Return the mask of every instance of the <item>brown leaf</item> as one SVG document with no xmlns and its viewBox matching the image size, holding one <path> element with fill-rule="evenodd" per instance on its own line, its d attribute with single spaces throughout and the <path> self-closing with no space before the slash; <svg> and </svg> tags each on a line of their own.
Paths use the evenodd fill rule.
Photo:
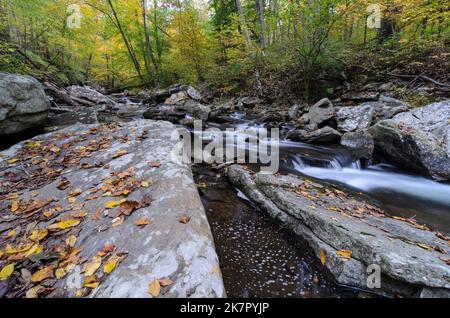
<svg viewBox="0 0 450 318">
<path fill-rule="evenodd" d="M 121 216 L 116 218 L 112 221 L 112 225 L 113 227 L 117 227 L 121 225 L 122 225 L 125 219 L 124 216 Z"/>
<path fill-rule="evenodd" d="M 160 278 L 159 283 L 161 287 L 165 287 L 169 286 L 173 284 L 173 281 L 169 278 L 168 277 L 166 278 L 161 279 Z"/>
<path fill-rule="evenodd" d="M 48 278 L 54 277 L 53 276 L 53 265 L 51 265 L 49 266 L 44 268 L 34 273 L 31 278 L 31 281 L 34 283 L 40 282 Z"/>
<path fill-rule="evenodd" d="M 131 215 L 131 213 L 140 207 L 140 203 L 135 201 L 126 201 L 120 204 L 120 212 L 127 216 Z"/>
<path fill-rule="evenodd" d="M 12 201 L 11 208 L 11 212 L 14 213 L 18 211 L 19 210 L 20 202 L 16 200 L 14 201 Z"/>
<path fill-rule="evenodd" d="M 111 157 L 116 158 L 118 158 L 127 154 L 128 154 L 128 151 L 126 150 L 121 150 L 117 152 Z"/>
<path fill-rule="evenodd" d="M 149 284 L 149 288 L 148 291 L 150 295 L 154 297 L 158 297 L 160 294 L 160 290 L 161 288 L 159 280 L 155 280 Z"/>
<path fill-rule="evenodd" d="M 97 208 L 93 216 L 92 215 L 92 220 L 95 220 L 96 221 L 100 220 L 101 216 L 101 209 L 99 208 Z"/>
<path fill-rule="evenodd" d="M 160 161 L 152 161 L 149 163 L 150 167 L 155 168 L 159 168 L 161 165 Z"/>
<path fill-rule="evenodd" d="M 60 190 L 66 190 L 70 185 L 71 184 L 69 180 L 65 178 L 62 178 L 60 182 L 57 187 Z"/>
<path fill-rule="evenodd" d="M 179 218 L 179 222 L 183 224 L 188 224 L 190 222 L 191 218 L 190 216 L 183 216 Z"/>
<path fill-rule="evenodd" d="M 140 227 L 144 227 L 151 224 L 151 221 L 147 218 L 141 218 L 137 220 L 134 223 L 135 225 Z"/>
</svg>

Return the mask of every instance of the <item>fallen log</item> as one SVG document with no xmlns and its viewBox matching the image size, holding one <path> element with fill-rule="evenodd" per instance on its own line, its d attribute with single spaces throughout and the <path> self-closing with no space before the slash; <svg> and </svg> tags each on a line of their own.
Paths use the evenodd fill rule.
<svg viewBox="0 0 450 318">
<path fill-rule="evenodd" d="M 95 103 L 79 98 L 72 96 L 64 89 L 59 88 L 53 84 L 49 82 L 44 82 L 44 86 L 46 91 L 55 98 L 71 106 L 88 106 L 90 107 L 95 106 Z"/>
</svg>

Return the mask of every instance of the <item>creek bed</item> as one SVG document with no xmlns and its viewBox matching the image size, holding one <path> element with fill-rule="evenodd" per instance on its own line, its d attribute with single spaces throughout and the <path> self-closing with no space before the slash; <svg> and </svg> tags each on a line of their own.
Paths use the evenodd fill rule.
<svg viewBox="0 0 450 318">
<path fill-rule="evenodd" d="M 201 196 L 212 230 L 228 297 L 237 298 L 277 298 L 362 297 L 370 297 L 370 295 L 354 289 L 338 286 L 321 271 L 321 266 L 311 253 L 306 245 L 289 232 L 256 208 L 249 202 L 221 176 L 212 171 L 206 166 L 195 166 L 194 170 L 196 181 L 199 186 Z"/>
</svg>

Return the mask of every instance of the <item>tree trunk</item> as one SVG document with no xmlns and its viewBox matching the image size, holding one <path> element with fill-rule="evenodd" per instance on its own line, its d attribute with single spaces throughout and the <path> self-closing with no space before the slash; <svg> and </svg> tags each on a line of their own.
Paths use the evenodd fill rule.
<svg viewBox="0 0 450 318">
<path fill-rule="evenodd" d="M 132 61 L 136 71 L 141 81 L 143 81 L 143 77 L 141 71 L 139 62 L 133 49 L 131 44 L 127 38 L 122 27 L 121 23 L 119 19 L 116 11 L 113 5 L 111 0 L 107 0 L 108 3 L 111 9 L 117 26 L 120 32 L 124 42 L 127 48 L 130 58 Z"/>
<path fill-rule="evenodd" d="M 248 48 L 251 48 L 251 41 L 250 37 L 246 23 L 245 17 L 242 6 L 241 0 L 236 0 L 236 4 L 240 19 L 241 29 L 243 34 Z"/>
<path fill-rule="evenodd" d="M 264 9 L 263 5 L 262 0 L 255 0 L 255 11 L 256 11 L 259 28 L 259 36 L 262 47 L 265 49 L 267 48 L 268 44 L 266 32 L 266 27 L 264 13 Z"/>
</svg>

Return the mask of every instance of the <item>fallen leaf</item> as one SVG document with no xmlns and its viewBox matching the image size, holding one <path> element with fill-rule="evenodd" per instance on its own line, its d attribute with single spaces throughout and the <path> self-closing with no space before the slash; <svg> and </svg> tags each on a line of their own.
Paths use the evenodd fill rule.
<svg viewBox="0 0 450 318">
<path fill-rule="evenodd" d="M 161 279 L 160 278 L 159 283 L 161 287 L 165 287 L 169 286 L 173 284 L 173 281 L 169 278 L 168 277 L 166 278 Z"/>
<path fill-rule="evenodd" d="M 110 209 L 112 209 L 118 206 L 119 206 L 127 200 L 123 199 L 122 200 L 116 201 L 109 201 L 105 203 L 105 208 Z"/>
<path fill-rule="evenodd" d="M 14 213 L 18 211 L 20 204 L 20 202 L 16 200 L 14 201 L 12 201 L 11 208 L 11 212 Z"/>
<path fill-rule="evenodd" d="M 133 201 L 125 201 L 120 204 L 120 210 L 124 215 L 128 216 L 135 210 L 139 208 L 140 204 L 139 202 Z"/>
<path fill-rule="evenodd" d="M 30 238 L 31 241 L 38 242 L 44 239 L 48 234 L 48 230 L 46 229 L 37 229 L 39 230 L 34 230 L 31 235 Z"/>
<path fill-rule="evenodd" d="M 151 296 L 156 297 L 158 297 L 160 293 L 160 288 L 161 288 L 159 280 L 155 280 L 149 284 L 149 287 L 148 292 Z"/>
<path fill-rule="evenodd" d="M 99 285 L 100 284 L 97 280 L 97 277 L 94 275 L 90 275 L 92 276 L 87 277 L 84 282 L 84 287 L 90 288 L 92 289 L 96 289 Z"/>
<path fill-rule="evenodd" d="M 352 251 L 348 250 L 340 250 L 336 252 L 339 257 L 345 259 L 351 259 L 352 253 Z"/>
<path fill-rule="evenodd" d="M 160 161 L 152 161 L 149 163 L 150 167 L 155 168 L 159 168 L 161 165 Z"/>
<path fill-rule="evenodd" d="M 88 214 L 88 212 L 86 211 L 76 211 L 78 212 L 73 212 L 72 215 L 72 217 L 80 219 L 81 218 L 85 218 Z"/>
<path fill-rule="evenodd" d="M 49 230 L 63 230 L 77 226 L 81 221 L 77 219 L 70 219 L 68 220 L 56 223 L 53 224 L 48 227 Z"/>
<path fill-rule="evenodd" d="M 104 273 L 109 274 L 117 267 L 118 263 L 122 261 L 123 259 L 123 257 L 116 254 L 115 254 L 111 256 L 105 264 L 103 268 Z"/>
<path fill-rule="evenodd" d="M 39 285 L 30 289 L 26 292 L 25 297 L 28 299 L 33 299 L 38 298 L 41 293 L 45 290 L 45 288 Z"/>
<path fill-rule="evenodd" d="M 428 245 L 420 243 L 418 243 L 417 246 L 421 247 L 423 249 L 430 251 L 430 252 L 434 250 L 434 248 Z"/>
<path fill-rule="evenodd" d="M 320 250 L 320 260 L 323 266 L 325 266 L 326 262 L 327 254 L 325 250 Z"/>
<path fill-rule="evenodd" d="M 34 244 L 32 243 L 28 243 L 30 244 L 22 244 L 15 248 L 8 244 L 7 245 L 5 251 L 5 252 L 7 255 L 11 255 L 25 252 L 31 249 L 31 248 Z"/>
<path fill-rule="evenodd" d="M 125 219 L 124 216 L 122 216 L 115 218 L 112 222 L 112 226 L 115 227 L 117 227 L 121 225 L 121 223 L 122 225 Z"/>
<path fill-rule="evenodd" d="M 62 268 L 60 268 L 55 271 L 55 276 L 57 279 L 61 279 L 65 277 L 66 275 L 66 271 Z"/>
<path fill-rule="evenodd" d="M 99 268 L 100 267 L 102 262 L 102 258 L 99 256 L 94 256 L 91 262 L 84 265 L 82 271 L 82 273 L 84 273 L 86 277 L 92 276 Z"/>
<path fill-rule="evenodd" d="M 133 223 L 137 226 L 144 227 L 151 224 L 151 221 L 147 218 L 141 218 L 137 220 Z"/>
<path fill-rule="evenodd" d="M 12 165 L 18 162 L 20 159 L 16 158 L 14 158 L 8 161 L 9 166 L 10 165 Z"/>
<path fill-rule="evenodd" d="M 150 181 L 142 181 L 141 183 L 141 187 L 146 188 L 150 187 L 152 184 L 152 182 Z"/>
<path fill-rule="evenodd" d="M 12 230 L 8 232 L 4 238 L 7 239 L 14 237 L 17 233 L 16 230 Z"/>
<path fill-rule="evenodd" d="M 99 208 L 97 208 L 93 216 L 92 215 L 92 220 L 95 220 L 96 221 L 100 220 L 101 216 L 101 209 Z"/>
<path fill-rule="evenodd" d="M 192 217 L 187 216 L 183 216 L 179 218 L 179 222 L 183 224 L 188 224 L 190 222 L 191 218 Z"/>
<path fill-rule="evenodd" d="M 53 265 L 48 266 L 36 272 L 32 275 L 31 281 L 34 283 L 40 282 L 44 280 L 53 276 Z"/>
<path fill-rule="evenodd" d="M 11 276 L 14 271 L 14 265 L 13 263 L 3 267 L 3 268 L 0 272 L 0 281 L 3 281 L 7 279 Z"/>
<path fill-rule="evenodd" d="M 70 247 L 75 247 L 77 241 L 77 237 L 74 235 L 69 236 L 66 240 L 66 244 Z"/>
<path fill-rule="evenodd" d="M 119 151 L 112 155 L 114 156 L 111 157 L 115 158 L 118 158 L 127 154 L 128 154 L 128 151 L 126 150 L 121 150 Z"/>
<path fill-rule="evenodd" d="M 65 178 L 62 178 L 60 182 L 57 187 L 60 190 L 66 190 L 70 185 L 70 181 Z"/>
</svg>

